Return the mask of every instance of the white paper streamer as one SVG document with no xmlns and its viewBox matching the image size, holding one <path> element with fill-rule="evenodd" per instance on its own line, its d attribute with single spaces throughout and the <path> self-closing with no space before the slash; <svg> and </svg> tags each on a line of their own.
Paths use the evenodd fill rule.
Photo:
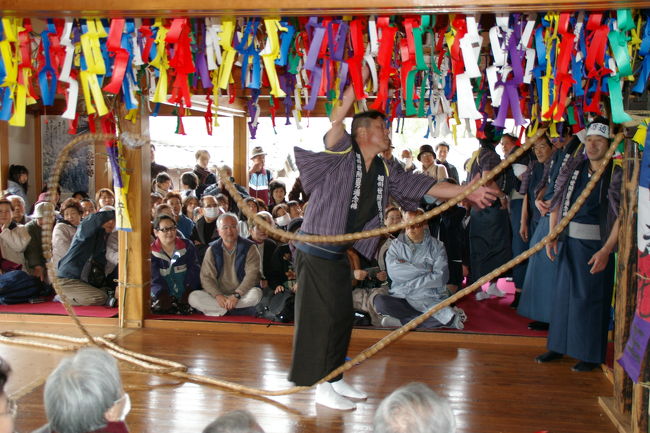
<svg viewBox="0 0 650 433">
<path fill-rule="evenodd" d="M 471 82 L 470 81 L 470 77 L 466 74 L 458 74 L 456 77 L 456 83 L 458 107 L 458 114 L 460 118 L 475 119 L 479 119 L 483 117 L 477 109 L 475 105 Z"/>
<path fill-rule="evenodd" d="M 74 56 L 74 47 L 70 38 L 73 23 L 71 18 L 66 18 L 60 44 L 65 47 L 66 54 L 59 78 L 59 81 L 68 83 L 67 93 L 68 93 L 66 110 L 64 112 L 61 116 L 66 119 L 74 120 L 76 116 L 76 112 L 79 90 L 78 80 L 73 79 L 70 75 L 70 73 Z"/>
<path fill-rule="evenodd" d="M 481 72 L 478 66 L 478 62 L 482 43 L 482 39 L 478 32 L 478 27 L 474 17 L 468 16 L 466 18 L 467 32 L 460 42 L 460 46 L 466 71 L 470 78 L 477 78 L 481 76 Z"/>
<path fill-rule="evenodd" d="M 368 23 L 369 27 L 370 45 L 370 53 L 375 57 L 378 53 L 379 46 L 378 43 L 378 39 L 376 21 L 376 16 L 371 16 Z"/>
</svg>

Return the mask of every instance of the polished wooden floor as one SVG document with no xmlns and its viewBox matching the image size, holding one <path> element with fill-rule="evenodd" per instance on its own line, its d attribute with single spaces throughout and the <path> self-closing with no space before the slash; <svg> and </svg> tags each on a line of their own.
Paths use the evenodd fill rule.
<svg viewBox="0 0 650 433">
<path fill-rule="evenodd" d="M 369 393 L 370 399 L 359 404 L 357 411 L 344 413 L 315 406 L 313 391 L 288 396 L 269 398 L 252 398 L 219 389 L 136 372 L 123 365 L 123 382 L 131 397 L 133 408 L 127 419 L 132 433 L 198 433 L 216 416 L 230 410 L 245 408 L 254 414 L 267 433 L 344 433 L 372 432 L 372 415 L 381 399 L 398 386 L 414 381 L 424 382 L 450 401 L 457 418 L 459 432 L 536 432 L 544 430 L 554 433 L 612 433 L 616 431 L 597 403 L 597 396 L 611 396 L 612 386 L 601 371 L 589 373 L 572 373 L 570 368 L 574 361 L 568 359 L 547 365 L 534 364 L 533 357 L 544 350 L 542 344 L 500 344 L 492 338 L 490 344 L 461 341 L 437 341 L 433 335 L 430 342 L 425 339 L 399 341 L 345 375 L 348 381 Z M 127 348 L 181 362 L 191 367 L 189 371 L 266 389 L 281 389 L 290 386 L 286 379 L 291 353 L 291 336 L 249 332 L 184 331 L 167 329 L 119 330 L 114 327 L 94 326 L 90 329 L 97 335 L 113 332 L 120 334 L 119 342 Z M 0 355 L 10 361 L 15 371 L 8 385 L 8 393 L 20 396 L 16 431 L 26 433 L 46 421 L 42 405 L 43 381 L 64 354 L 0 344 Z M 77 335 L 77 331 L 68 325 L 17 324 L 0 322 L 1 329 L 26 329 Z M 352 356 L 375 342 L 371 339 L 355 337 L 350 348 Z"/>
</svg>

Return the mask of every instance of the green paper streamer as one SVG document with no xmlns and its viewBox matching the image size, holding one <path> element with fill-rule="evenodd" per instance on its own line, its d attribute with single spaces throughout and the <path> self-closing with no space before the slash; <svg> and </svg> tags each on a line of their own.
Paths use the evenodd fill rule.
<svg viewBox="0 0 650 433">
<path fill-rule="evenodd" d="M 575 125 L 576 123 L 575 117 L 574 114 L 574 108 L 572 105 L 567 107 L 568 119 L 569 126 L 570 125 Z"/>
<path fill-rule="evenodd" d="M 608 34 L 609 41 L 618 69 L 619 76 L 627 76 L 632 75 L 633 71 L 631 66 L 629 53 L 627 45 L 629 38 L 619 31 L 613 31 Z"/>
<path fill-rule="evenodd" d="M 608 86 L 610 95 L 610 99 L 612 119 L 614 123 L 618 124 L 631 121 L 632 119 L 624 110 L 622 92 L 620 80 L 620 75 L 616 75 L 608 77 Z"/>
</svg>

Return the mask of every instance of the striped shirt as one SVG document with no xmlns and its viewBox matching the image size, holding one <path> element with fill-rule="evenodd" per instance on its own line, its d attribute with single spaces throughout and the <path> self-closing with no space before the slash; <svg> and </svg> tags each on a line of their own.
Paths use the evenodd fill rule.
<svg viewBox="0 0 650 433">
<path fill-rule="evenodd" d="M 355 163 L 356 155 L 353 149 L 351 136 L 346 132 L 332 149 L 316 153 L 296 147 L 294 150 L 303 188 L 310 198 L 301 228 L 304 233 L 326 235 L 345 234 L 355 180 Z M 419 202 L 428 190 L 436 183 L 435 179 L 422 175 L 416 175 L 396 169 L 395 164 L 382 164 L 389 181 L 384 183 L 381 212 L 387 207 L 389 197 L 398 202 L 403 209 L 412 210 L 417 208 Z M 354 245 L 355 249 L 367 258 L 373 258 L 379 239 L 375 237 L 358 241 Z M 381 226 L 379 213 L 364 224 L 364 230 L 370 230 Z M 377 200 L 377 197 L 361 197 L 361 200 Z"/>
</svg>

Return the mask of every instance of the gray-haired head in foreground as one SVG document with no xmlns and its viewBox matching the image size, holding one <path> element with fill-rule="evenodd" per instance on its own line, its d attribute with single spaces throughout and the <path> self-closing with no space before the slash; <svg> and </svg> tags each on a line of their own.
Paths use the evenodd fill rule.
<svg viewBox="0 0 650 433">
<path fill-rule="evenodd" d="M 59 433 L 83 433 L 97 430 L 106 426 L 105 412 L 122 396 L 123 392 L 117 361 L 105 351 L 95 348 L 85 348 L 80 350 L 73 356 L 62 360 L 58 366 L 47 379 L 44 394 L 44 400 L 47 417 L 52 431 Z"/>
<path fill-rule="evenodd" d="M 221 416 L 207 426 L 205 428 L 202 433 L 264 433 L 264 432 L 251 413 L 245 410 L 236 410 Z"/>
<path fill-rule="evenodd" d="M 439 396 L 427 386 L 421 383 L 411 383 L 396 390 L 384 399 L 378 407 L 374 417 L 374 433 L 454 433 L 456 428 L 454 415 L 447 401 Z"/>
</svg>

